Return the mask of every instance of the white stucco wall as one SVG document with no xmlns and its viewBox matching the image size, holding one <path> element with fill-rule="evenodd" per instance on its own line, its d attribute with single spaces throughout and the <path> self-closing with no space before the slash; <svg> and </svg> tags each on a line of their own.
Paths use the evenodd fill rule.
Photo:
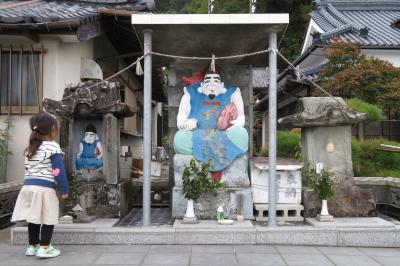
<svg viewBox="0 0 400 266">
<path fill-rule="evenodd" d="M 6 46 L 11 44 L 16 47 L 23 45 L 27 47 L 31 46 L 40 48 L 41 44 L 46 51 L 44 55 L 43 69 L 44 73 L 43 78 L 43 97 L 59 100 L 61 99 L 65 85 L 72 82 L 80 82 L 80 73 L 81 57 L 93 59 L 93 42 L 89 41 L 81 43 L 76 41 L 74 37 L 70 38 L 54 36 L 41 36 L 39 44 L 33 42 L 22 37 L 16 36 L 6 36 L 0 40 L 1 44 Z M 9 148 L 12 153 L 8 158 L 7 181 L 9 182 L 21 180 L 24 176 L 24 166 L 23 151 L 27 145 L 30 132 L 29 123 L 30 116 L 12 116 L 13 126 L 11 130 L 12 139 L 9 144 Z M 0 128 L 4 128 L 4 123 L 0 123 Z"/>
<path fill-rule="evenodd" d="M 400 49 L 362 49 L 362 53 L 368 56 L 376 57 L 377 58 L 390 62 L 396 67 L 400 67 Z"/>
<path fill-rule="evenodd" d="M 367 56 L 369 56 L 381 59 L 387 61 L 391 63 L 396 67 L 400 67 L 400 49 L 362 49 L 361 52 Z M 325 55 L 326 51 L 321 48 L 317 48 L 309 55 L 299 64 L 300 69 L 316 66 L 328 62 Z"/>
</svg>

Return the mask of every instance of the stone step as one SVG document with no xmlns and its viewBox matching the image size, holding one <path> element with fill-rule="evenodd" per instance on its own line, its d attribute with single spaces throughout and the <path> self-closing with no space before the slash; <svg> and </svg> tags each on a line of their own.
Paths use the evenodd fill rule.
<svg viewBox="0 0 400 266">
<path fill-rule="evenodd" d="M 304 221 L 304 217 L 302 217 L 302 213 L 300 213 L 304 210 L 304 206 L 303 206 L 299 204 L 276 204 L 276 221 L 289 222 L 294 222 L 298 221 L 299 222 Z M 257 221 L 263 222 L 264 221 L 268 221 L 268 204 L 254 204 L 256 220 Z"/>
<path fill-rule="evenodd" d="M 105 228 L 76 227 L 64 228 L 55 228 L 54 235 L 52 241 L 55 245 L 60 244 L 97 244 L 101 245 L 112 244 L 128 244 L 135 245 L 158 244 L 260 244 L 293 245 L 339 246 L 378 247 L 400 247 L 400 227 L 384 228 L 317 228 L 308 225 L 290 226 L 267 227 L 258 225 L 248 226 L 244 223 L 242 228 L 205 228 L 204 224 L 200 224 L 200 228 L 174 228 L 170 226 L 124 228 L 119 227 Z M 14 227 L 11 232 L 11 238 L 12 244 L 18 244 L 25 245 L 28 240 L 27 227 Z"/>
</svg>

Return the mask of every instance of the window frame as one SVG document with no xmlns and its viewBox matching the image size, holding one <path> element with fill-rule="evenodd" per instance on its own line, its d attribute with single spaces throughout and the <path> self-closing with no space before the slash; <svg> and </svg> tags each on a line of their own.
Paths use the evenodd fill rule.
<svg viewBox="0 0 400 266">
<path fill-rule="evenodd" d="M 38 113 L 42 110 L 43 88 L 43 71 L 44 55 L 45 51 L 43 47 L 38 48 L 19 46 L 5 46 L 0 44 L 0 115 L 8 114 L 13 115 L 30 115 Z M 24 54 L 31 56 L 32 68 L 27 73 L 31 72 L 35 83 L 36 93 L 36 105 L 23 105 L 24 97 L 22 94 L 23 86 L 22 70 L 24 61 Z M 12 100 L 13 88 L 13 62 L 12 58 L 16 53 L 17 59 L 19 80 L 17 86 L 19 93 L 18 99 L 19 105 L 13 105 L 9 104 Z M 9 62 L 7 67 L 8 69 L 7 77 L 2 76 L 3 53 L 8 53 Z M 6 88 L 8 100 L 6 99 L 7 104 L 3 106 L 2 91 L 3 90 L 2 83 L 4 78 L 8 79 Z M 38 54 L 38 66 L 33 58 L 34 54 Z"/>
</svg>

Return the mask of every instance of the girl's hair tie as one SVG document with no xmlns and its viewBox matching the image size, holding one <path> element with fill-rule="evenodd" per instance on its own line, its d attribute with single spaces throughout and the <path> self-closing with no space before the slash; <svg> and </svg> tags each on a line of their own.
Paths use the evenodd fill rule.
<svg viewBox="0 0 400 266">
<path fill-rule="evenodd" d="M 36 127 L 35 125 L 33 128 L 33 131 L 40 135 L 42 134 L 38 129 L 37 125 Z"/>
</svg>

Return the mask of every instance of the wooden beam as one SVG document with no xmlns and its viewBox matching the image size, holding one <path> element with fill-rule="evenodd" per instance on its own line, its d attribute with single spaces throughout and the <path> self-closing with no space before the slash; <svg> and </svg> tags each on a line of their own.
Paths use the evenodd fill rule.
<svg viewBox="0 0 400 266">
<path fill-rule="evenodd" d="M 97 21 L 86 24 L 80 25 L 77 31 L 77 37 L 79 41 L 86 41 L 94 38 L 100 35 L 101 35 L 101 30 L 100 23 Z"/>
<path fill-rule="evenodd" d="M 31 32 L 33 31 L 28 31 L 26 30 L 24 31 L 23 31 L 22 35 L 32 41 L 36 43 L 39 43 L 40 42 L 38 34 Z"/>
<path fill-rule="evenodd" d="M 141 14 L 144 12 L 135 11 L 123 10 L 119 10 L 104 8 L 100 8 L 97 10 L 99 14 L 113 16 L 131 17 L 134 14 Z"/>
</svg>

